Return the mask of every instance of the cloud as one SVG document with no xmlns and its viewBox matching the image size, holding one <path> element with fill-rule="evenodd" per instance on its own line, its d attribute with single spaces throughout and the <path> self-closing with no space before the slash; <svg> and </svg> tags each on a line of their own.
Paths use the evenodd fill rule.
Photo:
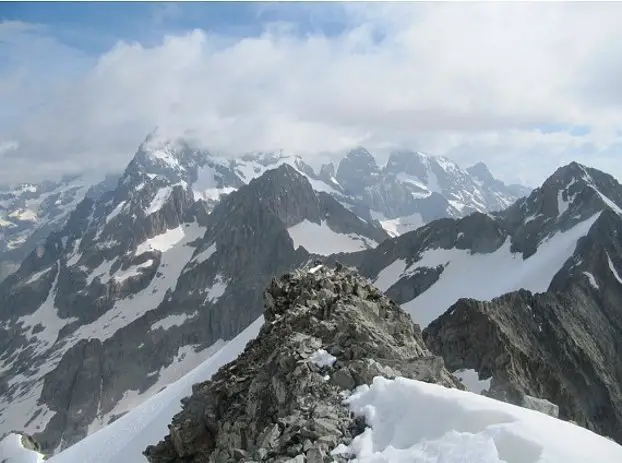
<svg viewBox="0 0 622 463">
<path fill-rule="evenodd" d="M 19 143 L 15 141 L 0 141 L 0 155 L 7 153 L 11 151 L 17 150 L 19 147 Z"/>
<path fill-rule="evenodd" d="M 234 154 L 251 150 L 283 148 L 310 156 L 323 151 L 339 151 L 359 143 L 386 155 L 387 146 L 410 147 L 450 157 L 465 165 L 483 160 L 506 180 L 537 184 L 556 167 L 575 159 L 607 170 L 622 178 L 622 163 L 615 163 L 622 122 L 621 74 L 622 4 L 520 3 L 420 4 L 347 4 L 341 7 L 341 31 L 329 33 L 301 29 L 298 23 L 280 21 L 266 25 L 262 34 L 243 38 L 218 35 L 198 29 L 164 37 L 154 46 L 120 42 L 93 62 L 36 31 L 19 31 L 20 52 L 30 59 L 23 41 L 45 39 L 48 53 L 65 53 L 66 62 L 41 65 L 38 70 L 52 66 L 54 78 L 37 87 L 35 78 L 23 82 L 17 78 L 19 65 L 0 74 L 0 95 L 11 94 L 12 124 L 1 111 L 0 138 L 19 140 L 19 149 L 3 154 L 4 176 L 47 175 L 51 170 L 122 169 L 146 134 L 157 125 L 174 134 L 192 128 L 206 146 Z M 36 169 L 24 169 L 24 159 L 35 161 Z M 551 133 L 537 128 L 552 126 L 563 128 Z M 1 24 L 0 33 L 16 37 Z M 317 24 L 320 9 L 312 14 Z"/>
</svg>

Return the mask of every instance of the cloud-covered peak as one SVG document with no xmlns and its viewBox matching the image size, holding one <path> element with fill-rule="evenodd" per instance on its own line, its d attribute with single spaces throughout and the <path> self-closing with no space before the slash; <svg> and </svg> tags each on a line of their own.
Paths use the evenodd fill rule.
<svg viewBox="0 0 622 463">
<path fill-rule="evenodd" d="M 617 129 L 622 125 L 619 85 L 614 77 L 622 64 L 620 23 L 622 8 L 619 4 L 355 4 L 254 7 L 230 5 L 212 6 L 180 5 L 177 10 L 140 15 L 123 5 L 115 17 L 128 17 L 129 25 L 119 21 L 95 28 L 98 35 L 55 22 L 54 15 L 25 15 L 0 23 L 4 62 L 0 69 L 0 92 L 5 110 L 0 113 L 0 139 L 20 145 L 1 154 L 4 177 L 32 177 L 85 169 L 106 170 L 126 164 L 139 143 L 154 126 L 173 133 L 192 132 L 198 141 L 230 155 L 283 148 L 301 155 L 308 161 L 323 152 L 341 152 L 361 144 L 374 152 L 401 147 L 445 156 L 463 166 L 483 159 L 504 181 L 537 184 L 558 166 L 575 159 L 621 176 L 617 155 L 622 139 Z M 86 24 L 98 15 L 76 6 Z M 48 21 L 37 27 L 25 26 Z"/>
</svg>

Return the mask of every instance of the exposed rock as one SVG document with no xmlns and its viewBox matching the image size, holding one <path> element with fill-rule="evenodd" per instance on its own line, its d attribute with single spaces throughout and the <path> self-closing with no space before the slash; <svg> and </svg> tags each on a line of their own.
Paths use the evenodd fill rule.
<svg viewBox="0 0 622 463">
<path fill-rule="evenodd" d="M 381 375 L 389 377 L 403 376 L 463 389 L 463 385 L 444 368 L 442 359 L 432 356 L 424 345 L 420 330 L 400 308 L 352 270 L 339 265 L 334 271 L 318 265 L 311 269 L 293 272 L 273 280 L 265 292 L 265 322 L 258 337 L 250 342 L 237 360 L 221 368 L 211 380 L 193 386 L 193 396 L 182 400 L 183 410 L 173 418 L 169 434 L 157 445 L 148 447 L 144 453 L 151 463 L 212 462 L 295 462 L 320 463 L 344 460 L 342 456 L 333 457 L 329 453 L 340 443 L 347 443 L 362 430 L 360 421 L 353 418 L 343 402 L 344 393 Z"/>
<path fill-rule="evenodd" d="M 473 369 L 484 379 L 492 377 L 487 395 L 568 420 L 622 443 L 622 384 L 619 380 L 622 374 L 622 362 L 619 354 L 622 350 L 622 331 L 604 309 L 601 301 L 580 286 L 569 286 L 563 294 L 555 293 L 532 294 L 523 290 L 505 295 L 486 303 L 466 298 L 460 300 L 424 330 L 423 336 L 430 349 L 438 355 L 442 355 L 450 370 Z M 621 311 L 618 304 L 612 311 Z"/>
<path fill-rule="evenodd" d="M 557 418 L 559 417 L 559 407 L 556 405 L 545 399 L 536 398 L 526 394 L 524 394 L 520 403 L 521 407 L 532 409 L 551 416 Z"/>
</svg>

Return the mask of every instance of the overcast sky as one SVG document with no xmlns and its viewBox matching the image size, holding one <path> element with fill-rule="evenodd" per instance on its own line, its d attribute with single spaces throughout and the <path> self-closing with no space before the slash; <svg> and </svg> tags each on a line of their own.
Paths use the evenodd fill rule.
<svg viewBox="0 0 622 463">
<path fill-rule="evenodd" d="M 310 157 L 321 151 L 340 151 L 361 143 L 372 152 L 385 153 L 392 147 L 406 147 L 449 157 L 465 167 L 482 159 L 502 180 L 537 185 L 558 166 L 576 160 L 622 177 L 622 3 L 561 3 L 272 4 L 118 3 L 104 4 L 8 3 L 0 7 L 0 181 L 34 180 L 82 170 L 122 170 L 148 132 L 158 125 L 173 134 L 187 129 L 197 130 L 206 146 L 231 153 L 282 148 Z"/>
</svg>

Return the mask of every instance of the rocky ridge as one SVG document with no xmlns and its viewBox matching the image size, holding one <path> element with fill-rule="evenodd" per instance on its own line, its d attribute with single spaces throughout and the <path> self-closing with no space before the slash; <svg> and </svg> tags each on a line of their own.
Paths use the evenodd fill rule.
<svg viewBox="0 0 622 463">
<path fill-rule="evenodd" d="M 265 462 L 316 463 L 345 460 L 343 455 L 330 456 L 330 452 L 340 443 L 348 443 L 364 429 L 364 423 L 354 418 L 343 403 L 344 394 L 360 385 L 369 383 L 377 375 L 388 377 L 402 376 L 459 388 L 464 388 L 445 368 L 441 359 L 430 354 L 424 344 L 419 327 L 414 325 L 407 314 L 353 270 L 339 265 L 333 270 L 316 263 L 314 267 L 292 272 L 272 281 L 264 293 L 265 321 L 258 337 L 249 343 L 237 360 L 224 366 L 208 381 L 194 385 L 191 397 L 184 399 L 182 411 L 173 418 L 169 434 L 157 445 L 148 447 L 144 453 L 151 463 L 212 462 L 236 461 L 243 462 Z"/>
<path fill-rule="evenodd" d="M 534 294 L 524 290 L 507 294 L 488 302 L 469 299 L 460 300 L 424 330 L 424 339 L 431 350 L 445 359 L 450 370 L 469 369 L 477 371 L 481 379 L 492 378 L 486 395 L 523 406 L 527 395 L 543 398 L 559 407 L 559 416 L 622 443 L 622 362 L 618 356 L 622 346 L 622 330 L 611 313 L 621 316 L 619 304 L 614 307 L 603 304 L 603 298 L 594 295 L 588 285 L 578 283 L 561 292 Z"/>
</svg>

